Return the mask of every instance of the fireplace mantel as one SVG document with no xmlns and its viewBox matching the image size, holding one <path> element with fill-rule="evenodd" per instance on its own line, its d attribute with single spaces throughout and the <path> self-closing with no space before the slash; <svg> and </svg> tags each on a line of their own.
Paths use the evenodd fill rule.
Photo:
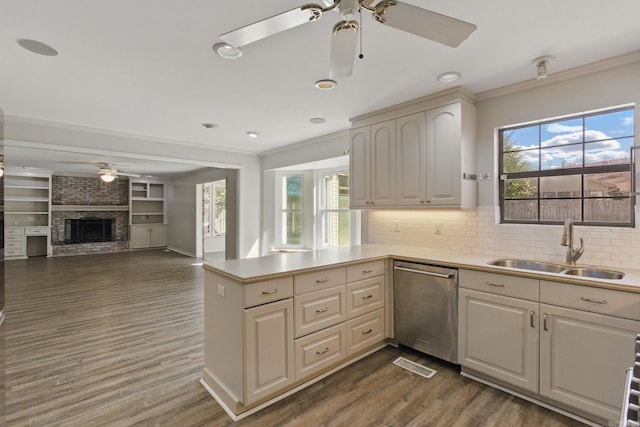
<svg viewBox="0 0 640 427">
<path fill-rule="evenodd" d="M 128 211 L 130 206 L 126 205 L 123 206 L 119 205 L 115 206 L 111 205 L 52 205 L 51 208 L 54 211 L 99 211 L 103 212 L 108 211 Z"/>
</svg>

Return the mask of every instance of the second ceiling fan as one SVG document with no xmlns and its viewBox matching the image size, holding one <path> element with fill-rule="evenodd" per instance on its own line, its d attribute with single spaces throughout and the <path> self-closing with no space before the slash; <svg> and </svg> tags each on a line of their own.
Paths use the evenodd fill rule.
<svg viewBox="0 0 640 427">
<path fill-rule="evenodd" d="M 382 0 L 374 5 L 375 0 L 323 0 L 324 5 L 308 4 L 273 16 L 226 33 L 219 36 L 222 40 L 233 47 L 238 48 L 297 26 L 320 19 L 324 13 L 333 10 L 338 11 L 342 19 L 333 28 L 330 59 L 330 78 L 348 77 L 352 72 L 356 49 L 359 24 L 355 17 L 359 10 L 364 9 L 371 12 L 376 22 L 440 43 L 452 47 L 457 47 L 476 29 L 476 25 L 425 9 L 395 0 Z"/>
</svg>

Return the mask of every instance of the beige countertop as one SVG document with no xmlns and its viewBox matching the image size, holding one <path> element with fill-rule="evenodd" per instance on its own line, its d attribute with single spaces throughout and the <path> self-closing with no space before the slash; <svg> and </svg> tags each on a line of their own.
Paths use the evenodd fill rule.
<svg viewBox="0 0 640 427">
<path fill-rule="evenodd" d="M 564 274 L 533 271 L 487 265 L 487 262 L 497 257 L 474 255 L 467 255 L 435 249 L 406 246 L 367 244 L 366 245 L 341 248 L 331 248 L 315 251 L 291 253 L 279 253 L 262 257 L 204 263 L 204 268 L 226 276 L 245 284 L 286 276 L 299 272 L 372 260 L 389 258 L 441 265 L 445 266 L 514 275 L 539 279 L 640 293 L 640 270 L 626 270 L 614 269 L 625 273 L 624 278 L 617 280 L 611 280 L 572 276 Z"/>
</svg>

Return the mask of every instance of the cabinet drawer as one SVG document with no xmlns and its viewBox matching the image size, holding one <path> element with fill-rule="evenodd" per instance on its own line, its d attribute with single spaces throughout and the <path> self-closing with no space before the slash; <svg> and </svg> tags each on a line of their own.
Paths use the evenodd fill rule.
<svg viewBox="0 0 640 427">
<path fill-rule="evenodd" d="M 22 227 L 8 227 L 4 229 L 5 236 L 14 235 L 24 235 L 24 228 Z"/>
<path fill-rule="evenodd" d="M 26 227 L 25 230 L 25 234 L 28 235 L 48 235 L 49 233 L 49 227 Z"/>
<path fill-rule="evenodd" d="M 381 275 L 384 275 L 385 264 L 383 260 L 375 261 L 353 265 L 347 266 L 346 269 L 346 279 L 347 283 L 353 282 Z"/>
<path fill-rule="evenodd" d="M 350 319 L 363 314 L 371 312 L 384 306 L 384 276 L 380 276 L 347 284 L 347 317 Z"/>
<path fill-rule="evenodd" d="M 640 320 L 640 294 L 621 291 L 584 286 L 553 282 L 542 280 L 540 286 L 540 301 L 551 305 L 562 306 L 592 312 L 610 315 L 635 320 Z"/>
<path fill-rule="evenodd" d="M 291 297 L 293 296 L 293 281 L 292 277 L 286 277 L 245 285 L 245 308 L 259 305 Z"/>
<path fill-rule="evenodd" d="M 295 340 L 295 361 L 296 381 L 323 370 L 342 361 L 346 356 L 346 325 L 343 323 L 313 334 Z"/>
<path fill-rule="evenodd" d="M 332 288 L 294 297 L 294 319 L 295 336 L 300 337 L 346 320 L 346 311 L 345 288 L 343 285 Z"/>
<path fill-rule="evenodd" d="M 380 309 L 376 311 L 347 321 L 347 351 L 349 355 L 357 353 L 383 341 L 384 310 Z"/>
<path fill-rule="evenodd" d="M 19 247 L 14 248 L 6 248 L 5 251 L 5 256 L 9 257 L 10 256 L 24 256 L 26 255 L 25 251 L 23 247 Z"/>
<path fill-rule="evenodd" d="M 21 248 L 24 247 L 24 238 L 20 237 L 18 238 L 6 239 L 5 242 L 5 249 L 17 248 Z"/>
<path fill-rule="evenodd" d="M 539 295 L 539 280 L 507 275 L 467 270 L 459 270 L 459 287 L 469 289 L 477 290 L 489 293 L 513 297 L 535 301 L 538 301 Z"/>
<path fill-rule="evenodd" d="M 308 273 L 300 274 L 294 276 L 294 284 L 295 294 L 298 295 L 323 289 L 335 286 L 345 284 L 346 275 L 344 266 L 339 268 L 327 269 Z"/>
</svg>

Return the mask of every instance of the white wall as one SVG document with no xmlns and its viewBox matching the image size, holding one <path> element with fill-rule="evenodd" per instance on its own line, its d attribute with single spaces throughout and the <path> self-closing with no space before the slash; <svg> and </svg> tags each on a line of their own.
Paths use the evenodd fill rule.
<svg viewBox="0 0 640 427">
<path fill-rule="evenodd" d="M 496 129 L 504 126 L 632 103 L 636 103 L 636 118 L 640 107 L 640 61 L 618 67 L 556 80 L 552 76 L 545 82 L 518 92 L 502 94 L 481 94 L 477 103 L 477 172 L 491 172 L 493 181 L 478 182 L 479 204 L 478 209 L 467 211 L 453 210 L 374 211 L 369 214 L 369 242 L 406 244 L 437 248 L 446 248 L 497 257 L 518 257 L 563 262 L 566 249 L 560 245 L 561 225 L 526 225 L 498 224 L 496 166 Z M 640 228 L 596 227 L 577 226 L 574 230 L 576 238 L 584 237 L 585 251 L 580 263 L 622 268 L 637 268 L 640 263 Z M 444 232 L 440 235 L 435 235 L 435 222 L 442 222 Z M 639 135 L 640 122 L 636 119 L 635 133 Z M 395 222 L 399 223 L 399 232 L 393 232 Z M 636 212 L 636 225 L 640 220 Z"/>
</svg>

